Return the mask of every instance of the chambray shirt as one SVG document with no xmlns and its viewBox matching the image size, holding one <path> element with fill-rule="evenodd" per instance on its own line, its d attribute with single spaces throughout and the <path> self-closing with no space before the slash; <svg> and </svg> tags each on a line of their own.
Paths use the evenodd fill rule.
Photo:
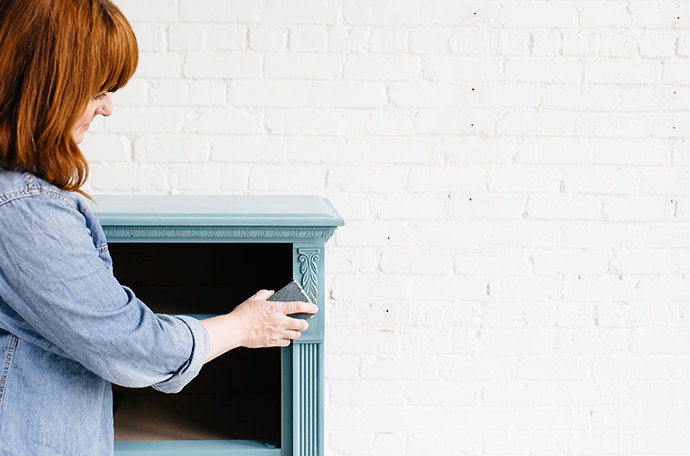
<svg viewBox="0 0 690 456">
<path fill-rule="evenodd" d="M 112 272 L 112 263 L 103 231 L 93 212 L 77 194 L 63 191 L 28 173 L 10 172 L 0 169 L 0 455 L 108 455 L 113 453 L 113 416 L 111 383 L 131 387 L 153 386 L 163 392 L 176 393 L 197 375 L 209 352 L 209 336 L 201 322 L 189 317 L 154 314 L 131 290 L 118 283 Z"/>
</svg>

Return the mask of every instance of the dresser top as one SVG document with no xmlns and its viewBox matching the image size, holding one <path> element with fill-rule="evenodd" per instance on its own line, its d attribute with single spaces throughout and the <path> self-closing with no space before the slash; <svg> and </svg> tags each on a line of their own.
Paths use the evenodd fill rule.
<svg viewBox="0 0 690 456">
<path fill-rule="evenodd" d="M 221 195 L 94 195 L 95 204 L 94 209 L 103 226 L 248 226 L 271 227 L 328 227 L 343 226 L 344 222 L 328 199 L 315 196 L 279 196 L 239 195 L 235 196 Z"/>
</svg>

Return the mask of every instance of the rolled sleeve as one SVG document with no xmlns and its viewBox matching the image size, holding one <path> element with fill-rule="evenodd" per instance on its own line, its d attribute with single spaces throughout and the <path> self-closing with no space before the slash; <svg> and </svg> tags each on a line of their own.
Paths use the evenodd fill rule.
<svg viewBox="0 0 690 456">
<path fill-rule="evenodd" d="M 179 315 L 171 318 L 177 318 L 186 324 L 193 337 L 193 345 L 190 358 L 180 368 L 176 373 L 166 380 L 152 385 L 156 389 L 165 393 L 174 393 L 178 392 L 197 375 L 204 364 L 210 350 L 210 341 L 208 333 L 202 323 L 193 317 Z"/>
<path fill-rule="evenodd" d="M 15 327 L 24 328 L 18 336 L 79 363 L 91 371 L 112 383 L 133 387 L 153 386 L 163 392 L 177 392 L 197 375 L 209 353 L 209 337 L 203 325 L 192 317 L 155 314 L 129 289 L 118 282 L 100 257 L 85 218 L 75 206 L 64 199 L 41 195 L 15 199 L 0 206 L 0 270 L 1 300 L 22 322 Z"/>
</svg>

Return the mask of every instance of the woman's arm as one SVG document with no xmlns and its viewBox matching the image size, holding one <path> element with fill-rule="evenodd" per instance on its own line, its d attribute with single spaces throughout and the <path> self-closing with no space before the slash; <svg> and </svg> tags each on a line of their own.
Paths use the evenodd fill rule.
<svg viewBox="0 0 690 456">
<path fill-rule="evenodd" d="M 315 313 L 319 310 L 316 305 L 305 302 L 288 302 L 266 301 L 273 295 L 274 291 L 262 290 L 238 306 L 228 314 L 202 320 L 210 339 L 210 351 L 206 361 L 207 362 L 228 351 L 241 346 L 251 348 L 288 346 L 291 341 L 300 337 L 301 331 L 308 329 L 308 323 L 304 320 L 288 317 L 291 313 Z"/>
</svg>

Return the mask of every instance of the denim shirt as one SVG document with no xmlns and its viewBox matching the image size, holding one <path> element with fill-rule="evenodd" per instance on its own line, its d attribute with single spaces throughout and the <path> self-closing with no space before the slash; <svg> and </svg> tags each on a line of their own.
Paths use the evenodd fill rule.
<svg viewBox="0 0 690 456">
<path fill-rule="evenodd" d="M 0 170 L 0 455 L 107 455 L 113 453 L 113 417 L 111 383 L 129 387 L 153 386 L 163 392 L 176 393 L 198 374 L 210 350 L 208 333 L 200 322 L 190 317 L 154 314 L 131 290 L 121 285 L 112 274 L 112 263 L 103 231 L 93 212 L 77 194 L 66 192 L 28 173 Z"/>
</svg>

